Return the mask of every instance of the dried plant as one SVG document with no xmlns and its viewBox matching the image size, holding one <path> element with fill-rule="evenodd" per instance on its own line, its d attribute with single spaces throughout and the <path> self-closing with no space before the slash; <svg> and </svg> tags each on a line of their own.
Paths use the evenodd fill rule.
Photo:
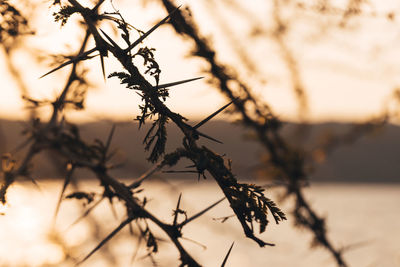
<svg viewBox="0 0 400 267">
<path fill-rule="evenodd" d="M 34 118 L 28 133 L 28 150 L 22 162 L 13 161 L 12 155 L 4 155 L 2 172 L 3 176 L 0 192 L 1 202 L 7 202 L 7 189 L 21 176 L 34 180 L 30 173 L 30 162 L 35 155 L 47 150 L 51 150 L 63 157 L 68 166 L 60 199 L 85 199 L 88 205 L 94 201 L 95 193 L 79 191 L 63 196 L 70 183 L 72 175 L 80 168 L 88 169 L 95 174 L 103 189 L 102 199 L 107 199 L 112 203 L 120 200 L 125 206 L 126 218 L 85 257 L 78 264 L 82 263 L 111 239 L 123 228 L 134 223 L 141 229 L 140 238 L 144 240 L 149 250 L 149 258 L 159 250 L 158 241 L 147 221 L 152 222 L 165 232 L 180 254 L 181 266 L 201 266 L 181 244 L 182 228 L 222 201 L 216 203 L 180 223 L 176 222 L 178 213 L 185 213 L 179 207 L 179 200 L 175 214 L 174 222 L 170 224 L 160 220 L 146 208 L 146 198 L 141 199 L 137 195 L 142 189 L 142 182 L 165 166 L 174 166 L 182 158 L 190 159 L 199 176 L 207 172 L 216 180 L 240 223 L 246 236 L 262 246 L 273 245 L 258 238 L 255 233 L 253 224 L 258 224 L 260 233 L 265 231 L 271 215 L 276 223 L 287 218 L 272 200 L 264 195 L 264 189 L 255 185 L 238 182 L 230 167 L 226 165 L 224 158 L 206 147 L 198 145 L 198 138 L 207 138 L 214 141 L 220 142 L 200 131 L 200 127 L 232 104 L 241 100 L 235 99 L 193 127 L 189 125 L 184 117 L 168 108 L 164 102 L 169 95 L 168 88 L 198 79 L 191 79 L 165 84 L 159 84 L 161 70 L 154 57 L 154 49 L 141 46 L 143 40 L 160 26 L 173 19 L 170 17 L 179 12 L 179 7 L 175 8 L 162 20 L 147 32 L 139 32 L 142 36 L 135 41 L 131 41 L 130 33 L 131 27 L 123 18 L 119 12 L 109 13 L 100 13 L 99 8 L 105 1 L 100 1 L 92 8 L 83 7 L 78 1 L 70 0 L 66 4 L 56 1 L 53 5 L 60 5 L 59 11 L 54 14 L 54 20 L 64 26 L 72 15 L 79 15 L 84 21 L 86 35 L 76 56 L 44 74 L 42 78 L 68 65 L 73 66 L 65 85 L 58 97 L 52 101 L 45 101 L 24 97 L 34 109 L 47 104 L 53 109 L 51 118 L 46 123 Z M 152 124 L 143 142 L 146 150 L 151 151 L 148 160 L 156 166 L 148 173 L 129 186 L 109 174 L 111 168 L 109 162 L 112 156 L 110 148 L 114 127 L 105 143 L 97 139 L 91 142 L 82 139 L 77 126 L 67 121 L 64 115 L 69 105 L 76 109 L 84 109 L 85 89 L 86 82 L 84 74 L 77 71 L 77 67 L 82 61 L 91 60 L 97 51 L 105 77 L 104 57 L 113 56 L 119 61 L 125 71 L 113 72 L 107 78 L 117 77 L 128 89 L 136 91 L 141 97 L 143 104 L 139 107 L 142 114 L 137 117 L 140 126 L 153 119 Z M 166 153 L 167 134 L 166 123 L 173 123 L 180 129 L 184 136 L 181 147 L 170 153 Z M 99 21 L 108 21 L 118 29 L 126 48 L 122 48 L 104 31 L 99 28 Z M 139 56 L 144 59 L 145 72 L 141 73 L 134 60 Z M 86 46 L 91 36 L 95 42 L 95 47 L 87 51 Z M 145 78 L 143 74 L 148 74 L 154 78 L 154 85 Z M 222 262 L 224 267 L 230 251 Z"/>
<path fill-rule="evenodd" d="M 343 257 L 343 250 L 336 248 L 329 239 L 324 219 L 317 214 L 305 197 L 303 189 L 308 183 L 308 164 L 313 164 L 312 154 L 316 150 L 328 153 L 340 145 L 350 143 L 359 137 L 385 124 L 390 114 L 382 114 L 378 119 L 357 125 L 343 136 L 331 136 L 311 151 L 306 151 L 300 146 L 295 146 L 280 134 L 282 123 L 273 112 L 268 104 L 256 97 L 250 87 L 230 68 L 217 60 L 217 53 L 210 44 L 209 40 L 201 35 L 194 19 L 186 11 L 169 0 L 159 0 L 169 14 L 147 31 L 137 29 L 127 22 L 119 11 L 104 12 L 100 10 L 105 1 L 100 0 L 92 7 L 85 7 L 78 0 L 55 1 L 51 4 L 59 9 L 54 14 L 54 21 L 64 27 L 72 16 L 80 17 L 85 34 L 79 50 L 75 55 L 57 55 L 65 61 L 41 76 L 42 80 L 66 66 L 72 66 L 64 86 L 54 100 L 36 99 L 29 96 L 27 88 L 15 71 L 15 78 L 20 81 L 21 95 L 32 111 L 30 124 L 26 131 L 26 141 L 21 144 L 28 149 L 22 160 L 17 161 L 11 153 L 2 155 L 2 172 L 0 192 L 0 200 L 6 204 L 8 188 L 21 177 L 27 178 L 36 183 L 31 173 L 32 160 L 37 154 L 49 151 L 60 156 L 65 164 L 64 182 L 57 206 L 56 215 L 64 199 L 84 200 L 88 208 L 76 222 L 89 217 L 91 212 L 104 200 L 122 203 L 125 210 L 125 217 L 115 229 L 100 241 L 96 247 L 76 264 L 81 264 L 100 249 L 125 227 L 136 228 L 139 234 L 132 236 L 138 240 L 138 244 L 145 243 L 149 258 L 155 263 L 154 255 L 160 250 L 159 239 L 151 225 L 155 225 L 163 231 L 179 253 L 180 266 L 201 266 L 182 244 L 182 229 L 226 199 L 246 236 L 261 247 L 274 245 L 259 238 L 255 229 L 257 224 L 259 233 L 265 232 L 272 217 L 275 224 L 287 219 L 285 214 L 265 193 L 264 188 L 254 184 L 240 183 L 232 171 L 230 162 L 207 147 L 199 144 L 199 139 L 204 138 L 221 144 L 221 141 L 203 132 L 200 127 L 228 108 L 239 117 L 239 123 L 253 131 L 255 138 L 263 147 L 266 154 L 264 161 L 266 171 L 285 186 L 285 197 L 293 197 L 292 213 L 296 224 L 311 231 L 314 236 L 314 244 L 323 246 L 332 254 L 338 266 L 348 266 Z M 147 159 L 154 166 L 129 185 L 109 173 L 115 166 L 111 162 L 114 154 L 111 150 L 115 127 L 112 128 L 106 141 L 98 139 L 88 141 L 81 137 L 79 126 L 68 121 L 65 116 L 71 108 L 81 110 L 85 108 L 86 93 L 89 86 L 85 72 L 80 67 L 85 60 L 99 60 L 101 65 L 103 79 L 118 79 L 122 85 L 138 94 L 143 102 L 139 105 L 140 115 L 136 117 L 140 128 L 147 123 L 151 124 L 143 140 L 144 149 L 148 151 Z M 161 69 L 154 54 L 155 48 L 144 45 L 142 41 L 164 24 L 173 27 L 176 33 L 192 41 L 194 46 L 191 56 L 200 58 L 208 63 L 206 74 L 227 99 L 228 103 L 194 126 L 189 124 L 186 118 L 170 109 L 165 103 L 171 87 L 197 81 L 200 77 L 160 84 Z M 216 181 L 224 197 L 190 217 L 181 207 L 181 195 L 173 212 L 172 224 L 162 221 L 146 207 L 147 197 L 138 197 L 144 188 L 143 182 L 158 172 L 181 172 L 177 171 L 164 171 L 165 167 L 175 166 L 182 159 L 192 161 L 191 170 L 182 172 L 196 173 L 198 179 L 210 176 Z M 273 1 L 275 26 L 273 36 L 280 49 L 289 72 L 293 90 L 297 97 L 300 115 L 307 112 L 308 101 L 295 56 L 285 42 L 287 23 L 281 18 L 282 1 Z M 14 69 L 10 55 L 13 42 L 22 35 L 32 34 L 26 18 L 7 1 L 0 1 L 0 41 L 8 56 L 9 68 Z M 73 176 L 80 169 L 85 169 L 94 174 L 100 183 L 102 195 L 77 189 L 66 196 L 66 188 L 73 186 Z M 172 151 L 166 151 L 168 140 L 167 123 L 175 124 L 183 135 L 181 146 Z M 345 26 L 346 21 L 359 13 L 362 1 L 349 1 L 348 9 L 341 11 L 343 18 L 340 26 Z M 49 121 L 41 121 L 34 111 L 43 106 L 49 106 L 52 110 Z M 106 56 L 117 60 L 123 70 L 109 70 L 103 61 Z M 234 43 L 245 65 L 252 71 L 257 71 L 240 48 L 240 44 Z M 118 38 L 113 38 L 101 27 L 105 21 L 118 33 Z M 319 1 L 318 12 L 332 11 L 327 1 Z M 234 244 L 232 243 L 220 266 L 226 266 Z M 233 1 L 224 0 L 239 11 L 241 7 L 235 6 Z M 94 47 L 87 48 L 90 39 L 94 40 Z M 134 31 L 141 36 L 133 41 Z M 243 12 L 238 12 L 249 19 L 254 20 Z M 222 222 L 233 216 L 221 217 Z M 298 4 L 299 8 L 308 8 L 303 4 Z M 106 77 L 106 67 L 110 74 Z"/>
</svg>

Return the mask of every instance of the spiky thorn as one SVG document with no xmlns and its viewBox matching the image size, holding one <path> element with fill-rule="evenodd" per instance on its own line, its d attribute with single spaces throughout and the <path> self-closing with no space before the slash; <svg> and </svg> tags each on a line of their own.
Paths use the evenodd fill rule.
<svg viewBox="0 0 400 267">
<path fill-rule="evenodd" d="M 99 52 L 100 60 L 102 71 L 104 81 L 106 81 L 105 68 L 104 61 L 104 57 L 107 57 L 108 52 L 107 47 L 111 47 L 111 45 L 106 42 L 96 31 L 93 35 L 96 45 L 96 50 L 100 51 Z"/>
<path fill-rule="evenodd" d="M 123 51 L 128 52 L 131 50 L 140 43 L 147 37 L 155 30 L 160 26 L 164 24 L 181 6 L 180 6 L 170 13 L 163 19 L 149 30 L 141 36 L 127 48 Z"/>
<path fill-rule="evenodd" d="M 45 74 L 38 78 L 40 79 L 66 66 L 70 64 L 75 63 L 82 60 L 90 59 L 96 56 L 88 56 L 95 51 L 99 51 L 100 58 L 102 69 L 104 79 L 105 81 L 105 76 L 104 57 L 106 54 L 107 50 L 104 50 L 104 44 L 105 40 L 104 40 L 99 36 L 93 35 L 94 38 L 97 46 L 85 52 L 81 53 L 77 56 L 55 68 L 51 70 Z M 70 0 L 71 3 L 75 6 L 82 10 L 86 9 L 78 2 L 74 0 Z M 97 11 L 98 7 L 106 0 L 100 0 L 97 4 L 92 10 L 93 11 Z"/>
<path fill-rule="evenodd" d="M 201 79 L 205 78 L 203 77 L 198 77 L 196 78 L 188 79 L 175 82 L 168 83 L 159 85 L 157 86 L 153 86 L 154 89 L 161 88 L 163 88 L 175 86 L 186 83 Z"/>
<path fill-rule="evenodd" d="M 89 30 L 92 34 L 96 45 L 96 50 L 98 50 L 100 55 L 100 62 L 101 64 L 103 77 L 104 81 L 106 80 L 105 69 L 104 61 L 104 57 L 107 57 L 108 53 L 108 48 L 112 46 L 106 42 L 100 35 L 93 24 L 91 22 L 92 18 L 89 19 L 90 15 L 86 16 L 84 13 L 85 8 L 82 7 L 76 0 L 72 1 L 75 6 L 80 6 L 82 15 L 85 21 L 88 25 Z M 91 11 L 93 16 L 97 18 L 94 20 L 98 20 L 98 11 L 97 13 L 99 6 L 106 0 L 100 0 L 96 5 Z"/>
<path fill-rule="evenodd" d="M 173 226 L 176 226 L 177 224 L 177 220 L 180 209 L 181 208 L 179 208 L 182 195 L 182 193 L 180 193 L 177 204 L 176 210 L 174 211 L 174 215 Z"/>
<path fill-rule="evenodd" d="M 76 264 L 76 266 L 78 266 L 83 263 L 91 256 L 97 251 L 107 242 L 112 238 L 122 229 L 127 225 L 133 220 L 133 217 L 129 217 L 125 220 L 116 228 L 106 237 L 83 259 Z"/>
<path fill-rule="evenodd" d="M 70 163 L 66 166 L 68 167 L 68 171 L 65 177 L 64 183 L 59 198 L 54 215 L 54 222 L 56 218 L 59 211 L 60 206 L 65 192 L 67 187 L 69 184 L 71 180 L 73 172 L 75 171 L 75 167 L 77 167 L 73 164 L 69 165 Z"/>
<path fill-rule="evenodd" d="M 109 200 L 109 202 L 110 208 L 115 220 L 118 220 L 118 215 L 116 210 L 114 206 L 113 205 L 112 198 L 108 198 Z"/>
<path fill-rule="evenodd" d="M 234 214 L 226 216 L 215 218 L 212 219 L 216 221 L 220 220 L 221 222 L 222 223 L 223 223 L 228 220 L 228 219 L 237 216 Z"/>
<path fill-rule="evenodd" d="M 239 98 L 236 98 L 230 102 L 219 109 L 204 119 L 193 127 L 190 128 L 198 135 L 206 138 L 216 142 L 222 144 L 222 142 L 201 132 L 200 133 L 197 129 L 203 125 L 221 112 Z"/>
<path fill-rule="evenodd" d="M 196 130 L 192 128 L 192 129 L 196 131 L 194 132 L 198 135 L 213 141 L 218 143 L 222 144 L 224 143 L 210 136 Z"/>
<path fill-rule="evenodd" d="M 100 59 L 102 71 L 104 81 L 106 81 L 105 68 L 104 61 L 104 57 L 102 53 L 100 53 Z"/>
<path fill-rule="evenodd" d="M 113 47 L 119 50 L 122 50 L 114 40 L 101 29 L 99 29 L 107 39 L 112 45 Z"/>
<path fill-rule="evenodd" d="M 92 11 L 97 11 L 100 6 L 105 0 L 99 0 L 99 1 L 92 9 Z"/>
<path fill-rule="evenodd" d="M 104 164 L 107 158 L 107 154 L 109 150 L 111 143 L 116 127 L 116 126 L 114 123 L 111 129 L 108 137 L 106 143 L 103 153 L 102 158 L 102 163 Z"/>
<path fill-rule="evenodd" d="M 367 246 L 373 242 L 372 240 L 363 240 L 365 241 L 360 241 L 349 244 L 343 247 L 338 251 L 341 253 L 347 252 L 346 253 L 351 250 L 358 249 L 361 247 Z"/>
<path fill-rule="evenodd" d="M 234 243 L 233 241 L 223 261 L 221 265 L 221 267 L 224 267 L 227 261 L 227 259 L 228 259 L 234 245 Z"/>
<path fill-rule="evenodd" d="M 230 102 L 219 109 L 204 119 L 193 127 L 195 129 L 197 129 L 203 125 L 217 115 L 229 106 L 239 98 L 235 98 Z"/>
<path fill-rule="evenodd" d="M 105 198 L 106 197 L 103 197 L 100 199 L 94 204 L 89 208 L 79 217 L 69 226 L 68 227 L 67 229 L 69 229 L 73 226 L 75 225 L 87 216 L 88 216 L 90 212 L 100 204 Z"/>
<path fill-rule="evenodd" d="M 204 174 L 205 169 L 199 168 L 199 166 L 195 164 L 191 165 L 185 167 L 187 168 L 196 168 L 196 171 L 193 171 L 198 174 L 198 181 L 200 181 L 200 176 L 202 175 L 204 179 L 206 179 L 205 172 Z"/>
<path fill-rule="evenodd" d="M 144 180 L 145 180 L 155 173 L 159 171 L 163 168 L 165 164 L 164 161 L 160 161 L 159 163 L 155 164 L 143 174 L 132 183 L 129 186 L 128 184 L 128 188 L 133 189 L 139 187 Z"/>
<path fill-rule="evenodd" d="M 35 186 L 38 191 L 42 191 L 42 189 L 35 179 L 34 177 L 33 179 L 33 177 L 29 175 L 25 175 L 25 176 L 27 179 L 28 180 Z"/>
<path fill-rule="evenodd" d="M 208 207 L 204 209 L 198 213 L 187 219 L 181 223 L 176 226 L 180 229 L 185 225 L 190 222 L 196 219 L 201 216 L 214 207 L 220 203 L 226 198 L 224 197 L 214 203 Z"/>
<path fill-rule="evenodd" d="M 198 182 L 200 179 L 201 174 L 205 180 L 206 178 L 204 172 L 205 171 L 198 168 L 197 168 L 196 164 L 192 164 L 194 165 L 187 166 L 184 168 L 196 168 L 196 170 L 183 170 L 177 171 L 173 170 L 167 171 L 163 171 L 163 173 L 194 173 L 198 174 Z"/>
<path fill-rule="evenodd" d="M 90 56 L 89 55 L 97 50 L 97 47 L 96 47 L 82 53 L 75 57 L 63 63 L 57 67 L 53 69 L 38 78 L 40 79 L 62 68 L 68 65 L 79 61 L 82 60 L 90 59 L 98 55 Z"/>
</svg>

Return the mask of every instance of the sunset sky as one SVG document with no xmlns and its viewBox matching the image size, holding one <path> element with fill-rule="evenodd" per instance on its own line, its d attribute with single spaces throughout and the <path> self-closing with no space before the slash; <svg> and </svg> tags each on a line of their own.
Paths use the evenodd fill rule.
<svg viewBox="0 0 400 267">
<path fill-rule="evenodd" d="M 347 19 L 344 27 L 339 25 L 343 17 L 333 14 L 321 15 L 312 9 L 314 1 L 297 1 L 297 6 L 289 4 L 282 13 L 283 20 L 290 22 L 283 40 L 297 64 L 298 75 L 307 96 L 309 111 L 304 117 L 312 121 L 334 120 L 339 121 L 363 120 L 380 114 L 395 88 L 400 86 L 399 50 L 400 38 L 398 17 L 388 19 L 389 13 L 399 11 L 400 5 L 397 1 L 385 1 L 384 5 L 376 0 L 362 6 L 364 14 Z M 299 118 L 298 107 L 289 70 L 282 50 L 273 35 L 272 5 L 267 1 L 253 0 L 246 6 L 239 1 L 244 14 L 249 14 L 253 17 L 250 23 L 240 16 L 233 6 L 229 7 L 227 1 L 179 1 L 186 7 L 190 7 L 193 17 L 201 24 L 200 29 L 204 35 L 211 38 L 221 60 L 239 74 L 251 87 L 257 96 L 266 100 L 280 118 L 294 120 Z M 161 83 L 203 76 L 203 80 L 172 88 L 166 104 L 173 110 L 190 119 L 196 119 L 206 116 L 228 101 L 207 83 L 207 75 L 201 72 L 206 63 L 198 59 L 188 58 L 192 43 L 179 38 L 169 26 L 162 26 L 145 41 L 145 45 L 157 48 L 155 56 L 162 70 Z M 44 51 L 52 53 L 75 52 L 79 44 L 75 41 L 83 36 L 82 30 L 76 27 L 76 16 L 63 27 L 53 21 L 51 14 L 57 9 L 49 8 L 50 4 L 39 0 L 35 9 L 30 9 L 27 13 L 40 11 L 43 16 L 33 16 L 32 28 L 36 30 L 36 36 L 29 38 L 23 45 L 30 48 L 33 53 L 28 53 L 22 48 L 15 53 L 14 59 L 18 69 L 23 71 L 23 80 L 28 87 L 30 96 L 36 99 L 53 99 L 63 86 L 70 67 L 66 68 L 42 79 L 38 78 L 50 69 L 48 60 L 38 67 L 31 54 L 38 55 Z M 81 114 L 72 113 L 71 117 L 83 120 L 110 119 L 131 119 L 137 116 L 140 97 L 134 92 L 126 89 L 114 78 L 103 81 L 98 57 L 85 65 L 90 69 L 89 76 L 96 89 L 90 89 L 87 99 L 87 110 Z M 146 31 L 167 13 L 155 3 L 140 4 L 145 1 L 114 1 L 114 6 L 121 11 L 125 19 L 136 27 Z M 18 88 L 10 75 L 5 60 L 0 60 L 2 87 L 0 94 L 0 114 L 2 118 L 22 119 L 26 115 Z M 106 60 L 106 75 L 120 68 L 113 60 Z M 254 68 L 253 73 L 244 67 L 237 51 L 242 53 Z M 252 36 L 251 27 L 256 25 L 261 32 Z M 112 35 L 112 30 L 107 24 L 101 28 Z M 104 7 L 104 11 L 113 11 L 108 2 Z M 299 8 L 299 3 L 304 3 L 308 8 Z M 341 1 L 336 1 L 339 8 Z M 0 55 L 4 57 L 3 50 Z"/>
</svg>

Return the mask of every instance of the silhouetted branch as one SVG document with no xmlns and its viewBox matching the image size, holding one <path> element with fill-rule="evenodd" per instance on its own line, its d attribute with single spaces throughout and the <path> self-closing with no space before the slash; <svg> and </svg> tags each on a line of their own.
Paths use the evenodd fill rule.
<svg viewBox="0 0 400 267">
<path fill-rule="evenodd" d="M 137 48 L 149 35 L 166 22 L 175 23 L 176 17 L 180 15 L 179 7 L 172 8 L 167 16 L 133 42 L 129 38 L 130 27 L 118 12 L 120 19 L 113 19 L 108 15 L 98 13 L 105 0 L 101 0 L 92 8 L 85 7 L 75 0 L 68 0 L 69 4 L 64 6 L 60 5 L 60 11 L 54 14 L 55 20 L 65 24 L 71 15 L 80 15 L 84 20 L 82 24 L 86 31 L 85 36 L 76 55 L 40 77 L 46 76 L 68 65 L 73 65 L 64 86 L 54 101 L 29 100 L 35 108 L 46 105 L 52 105 L 52 113 L 49 120 L 44 123 L 35 119 L 29 132 L 32 138 L 27 154 L 21 163 L 3 161 L 6 168 L 3 168 L 4 182 L 1 186 L 0 193 L 1 200 L 5 203 L 7 188 L 20 176 L 30 177 L 29 169 L 30 163 L 34 156 L 44 151 L 51 150 L 68 162 L 71 168 L 67 172 L 56 209 L 57 213 L 73 173 L 78 169 L 87 169 L 96 176 L 103 190 L 102 197 L 83 213 L 82 218 L 86 217 L 103 199 L 107 198 L 112 203 L 117 200 L 124 204 L 127 218 L 98 244 L 79 264 L 84 262 L 126 226 L 133 222 L 143 221 L 146 226 L 144 230 L 139 227 L 141 235 L 150 251 L 149 256 L 158 251 L 157 239 L 150 228 L 149 222 L 153 223 L 165 233 L 179 252 L 181 266 L 201 266 L 186 250 L 181 243 L 182 235 L 181 231 L 184 226 L 198 218 L 221 202 L 224 198 L 218 201 L 182 222 L 178 224 L 178 214 L 184 213 L 180 208 L 180 196 L 177 205 L 172 224 L 165 223 L 146 208 L 146 198 L 141 199 L 137 196 L 141 189 L 142 182 L 167 166 L 174 166 L 182 158 L 190 159 L 199 176 L 207 172 L 213 177 L 224 194 L 241 225 L 246 236 L 262 246 L 274 244 L 264 242 L 255 235 L 253 225 L 258 224 L 260 233 L 264 232 L 269 222 L 269 216 L 273 217 L 276 223 L 286 219 L 285 214 L 268 198 L 264 194 L 264 189 L 255 185 L 238 182 L 230 167 L 224 163 L 224 158 L 206 147 L 197 145 L 198 138 L 203 137 L 221 143 L 220 141 L 197 130 L 232 104 L 241 108 L 241 113 L 247 116 L 243 103 L 249 101 L 257 105 L 257 114 L 269 114 L 269 108 L 264 105 L 260 106 L 246 86 L 240 83 L 244 99 L 235 96 L 227 86 L 225 91 L 230 97 L 231 101 L 194 126 L 189 125 L 184 117 L 168 108 L 164 102 L 169 95 L 168 88 L 174 86 L 197 80 L 198 78 L 177 81 L 165 84 L 159 84 L 161 70 L 154 57 L 153 48 L 143 47 Z M 143 103 L 140 107 L 141 115 L 137 117 L 140 126 L 150 119 L 154 119 L 153 124 L 144 139 L 145 149 L 150 151 L 149 161 L 156 164 L 148 171 L 128 186 L 109 174 L 110 149 L 115 127 L 113 127 L 104 143 L 97 138 L 92 143 L 81 138 L 78 126 L 65 122 L 66 104 L 83 108 L 84 97 L 71 96 L 72 85 L 76 80 L 80 85 L 85 83 L 84 74 L 77 73 L 77 66 L 83 61 L 91 59 L 95 51 L 99 52 L 103 77 L 105 77 L 104 57 L 111 56 L 118 60 L 124 71 L 111 73 L 108 77 L 116 77 L 129 89 L 135 90 L 142 98 Z M 167 138 L 166 123 L 174 123 L 184 135 L 181 147 L 170 153 L 165 153 Z M 98 22 L 105 19 L 111 21 L 121 34 L 126 44 L 126 48 L 122 48 L 104 31 L 100 29 Z M 65 198 L 83 199 L 90 203 L 94 201 L 96 195 L 92 192 L 76 191 Z M 153 77 L 157 83 L 153 85 L 143 75 L 135 64 L 135 55 L 144 58 L 145 73 Z M 214 62 L 215 71 L 223 76 L 220 84 L 236 79 L 224 74 L 224 68 Z M 91 37 L 96 46 L 89 50 L 85 48 Z M 199 53 L 206 53 L 211 51 L 207 46 L 205 51 L 199 49 Z M 223 267 L 232 249 L 232 245 L 224 260 Z"/>
<path fill-rule="evenodd" d="M 304 169 L 304 159 L 300 152 L 292 149 L 280 135 L 278 131 L 281 123 L 278 120 L 271 112 L 267 105 L 256 100 L 251 94 L 249 89 L 231 72 L 226 71 L 226 67 L 216 61 L 216 53 L 208 43 L 206 39 L 199 34 L 196 25 L 189 17 L 185 17 L 179 9 L 170 23 L 177 33 L 182 35 L 192 40 L 196 46 L 195 51 L 193 55 L 202 58 L 210 64 L 208 71 L 218 82 L 217 86 L 228 98 L 232 100 L 236 99 L 233 89 L 228 85 L 228 81 L 234 80 L 240 85 L 241 93 L 244 97 L 234 102 L 235 111 L 240 114 L 243 124 L 249 128 L 254 130 L 260 143 L 263 145 L 270 156 L 270 163 L 279 170 L 283 178 L 288 181 L 287 191 L 289 195 L 294 195 L 296 198 L 296 203 L 294 213 L 300 208 L 304 210 L 307 214 L 306 218 L 320 223 L 314 223 L 307 220 L 297 220 L 296 222 L 306 227 L 313 232 L 317 241 L 331 252 L 339 266 L 346 266 L 342 257 L 340 251 L 334 249 L 332 244 L 328 240 L 326 230 L 323 222 L 310 207 L 310 206 L 302 196 L 302 187 L 306 180 L 306 173 Z M 175 10 L 175 6 L 172 1 L 166 0 L 161 0 L 167 11 Z M 245 107 L 245 102 L 253 104 L 255 117 Z M 242 223 L 244 229 L 247 236 L 251 238 L 251 230 Z M 303 100 L 303 94 L 300 87 L 297 87 L 298 94 Z M 287 50 L 286 55 L 289 61 L 294 62 L 288 56 L 290 55 Z M 298 78 L 294 77 L 294 82 L 297 83 Z M 297 73 L 293 68 L 293 74 Z M 258 243 L 262 246 L 262 241 Z"/>
</svg>

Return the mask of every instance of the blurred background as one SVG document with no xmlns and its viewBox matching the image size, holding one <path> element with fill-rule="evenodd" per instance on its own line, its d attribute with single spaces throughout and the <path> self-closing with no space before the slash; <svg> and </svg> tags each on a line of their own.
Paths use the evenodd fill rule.
<svg viewBox="0 0 400 267">
<path fill-rule="evenodd" d="M 218 61 L 245 83 L 260 102 L 266 103 L 283 125 L 280 132 L 289 143 L 311 153 L 313 162 L 308 168 L 312 187 L 306 189 L 308 198 L 326 220 L 333 243 L 344 250 L 349 266 L 400 266 L 400 253 L 398 221 L 400 212 L 399 155 L 400 43 L 400 2 L 393 0 L 307 0 L 246 1 L 232 0 L 179 1 L 182 11 L 197 24 L 199 32 L 212 43 Z M 102 203 L 93 216 L 72 224 L 89 205 L 66 199 L 56 220 L 53 216 L 62 185 L 61 162 L 50 153 L 42 153 L 33 159 L 33 177 L 38 178 L 39 190 L 28 181 L 20 181 L 10 189 L 8 204 L 0 206 L 0 245 L 0 266 L 71 266 L 117 225 L 123 209 L 116 206 L 116 215 L 111 213 L 107 204 Z M 18 39 L 2 38 L 0 53 L 0 153 L 14 152 L 24 140 L 23 134 L 33 116 L 45 121 L 51 117 L 49 105 L 33 109 L 31 99 L 52 101 L 63 89 L 70 65 L 43 78 L 39 77 L 65 60 L 60 54 L 75 54 L 84 35 L 78 15 L 73 15 L 64 27 L 54 21 L 53 13 L 60 9 L 50 1 L 16 1 L 9 1 L 30 21 L 26 32 L 35 31 Z M 187 240 L 187 245 L 205 266 L 219 265 L 233 240 L 236 244 L 227 266 L 337 266 L 323 249 L 310 249 L 311 235 L 294 227 L 290 220 L 267 230 L 263 237 L 277 244 L 276 248 L 260 248 L 245 238 L 234 218 L 222 223 L 216 219 L 220 214 L 230 215 L 228 203 L 224 203 L 186 230 L 189 238 L 198 241 L 200 245 Z M 139 131 L 135 118 L 139 113 L 140 96 L 120 85 L 118 79 L 103 79 L 98 58 L 94 58 L 79 68 L 87 77 L 87 86 L 82 89 L 84 110 L 68 110 L 64 117 L 80 126 L 82 136 L 88 139 L 98 138 L 105 140 L 113 124 L 117 125 L 113 145 L 117 150 L 115 162 L 124 164 L 113 171 L 114 176 L 129 180 L 138 177 L 151 166 L 147 161 L 142 142 L 148 126 Z M 165 25 L 146 38 L 144 45 L 155 48 L 155 58 L 161 69 L 160 83 L 199 77 L 205 78 L 191 83 L 171 88 L 166 104 L 194 124 L 230 101 L 217 90 L 211 75 L 205 71 L 208 63 L 192 55 L 194 43 L 175 34 L 171 26 Z M 235 122 L 239 118 L 227 112 L 203 126 L 204 132 L 223 141 L 223 146 L 204 141 L 207 146 L 231 159 L 233 170 L 240 180 L 269 184 L 271 172 L 265 168 L 266 154 L 250 130 Z M 197 182 L 197 175 L 159 174 L 150 181 L 145 191 L 155 212 L 169 220 L 180 192 L 184 192 L 184 205 L 192 213 L 223 196 L 215 184 L 208 180 Z M 147 252 L 125 234 L 121 233 L 88 262 L 86 266 L 151 266 L 152 261 L 145 257 Z M 137 1 L 112 0 L 104 3 L 102 11 L 120 11 L 126 21 L 145 32 L 167 14 L 157 0 Z M 157 260 L 160 266 L 174 266 L 178 255 L 165 243 Z M 180 145 L 182 137 L 177 128 L 169 125 L 167 152 Z M 83 171 L 79 176 L 87 178 L 74 186 L 94 189 L 99 184 Z M 121 69 L 115 59 L 105 58 L 106 75 Z M 105 22 L 102 29 L 117 39 L 117 31 Z M 274 200 L 280 198 L 282 191 L 270 189 Z M 17 159 L 23 156 L 24 150 L 18 150 Z M 91 7 L 93 2 L 81 1 Z M 1 24 L 6 20 L 2 12 Z"/>
</svg>

